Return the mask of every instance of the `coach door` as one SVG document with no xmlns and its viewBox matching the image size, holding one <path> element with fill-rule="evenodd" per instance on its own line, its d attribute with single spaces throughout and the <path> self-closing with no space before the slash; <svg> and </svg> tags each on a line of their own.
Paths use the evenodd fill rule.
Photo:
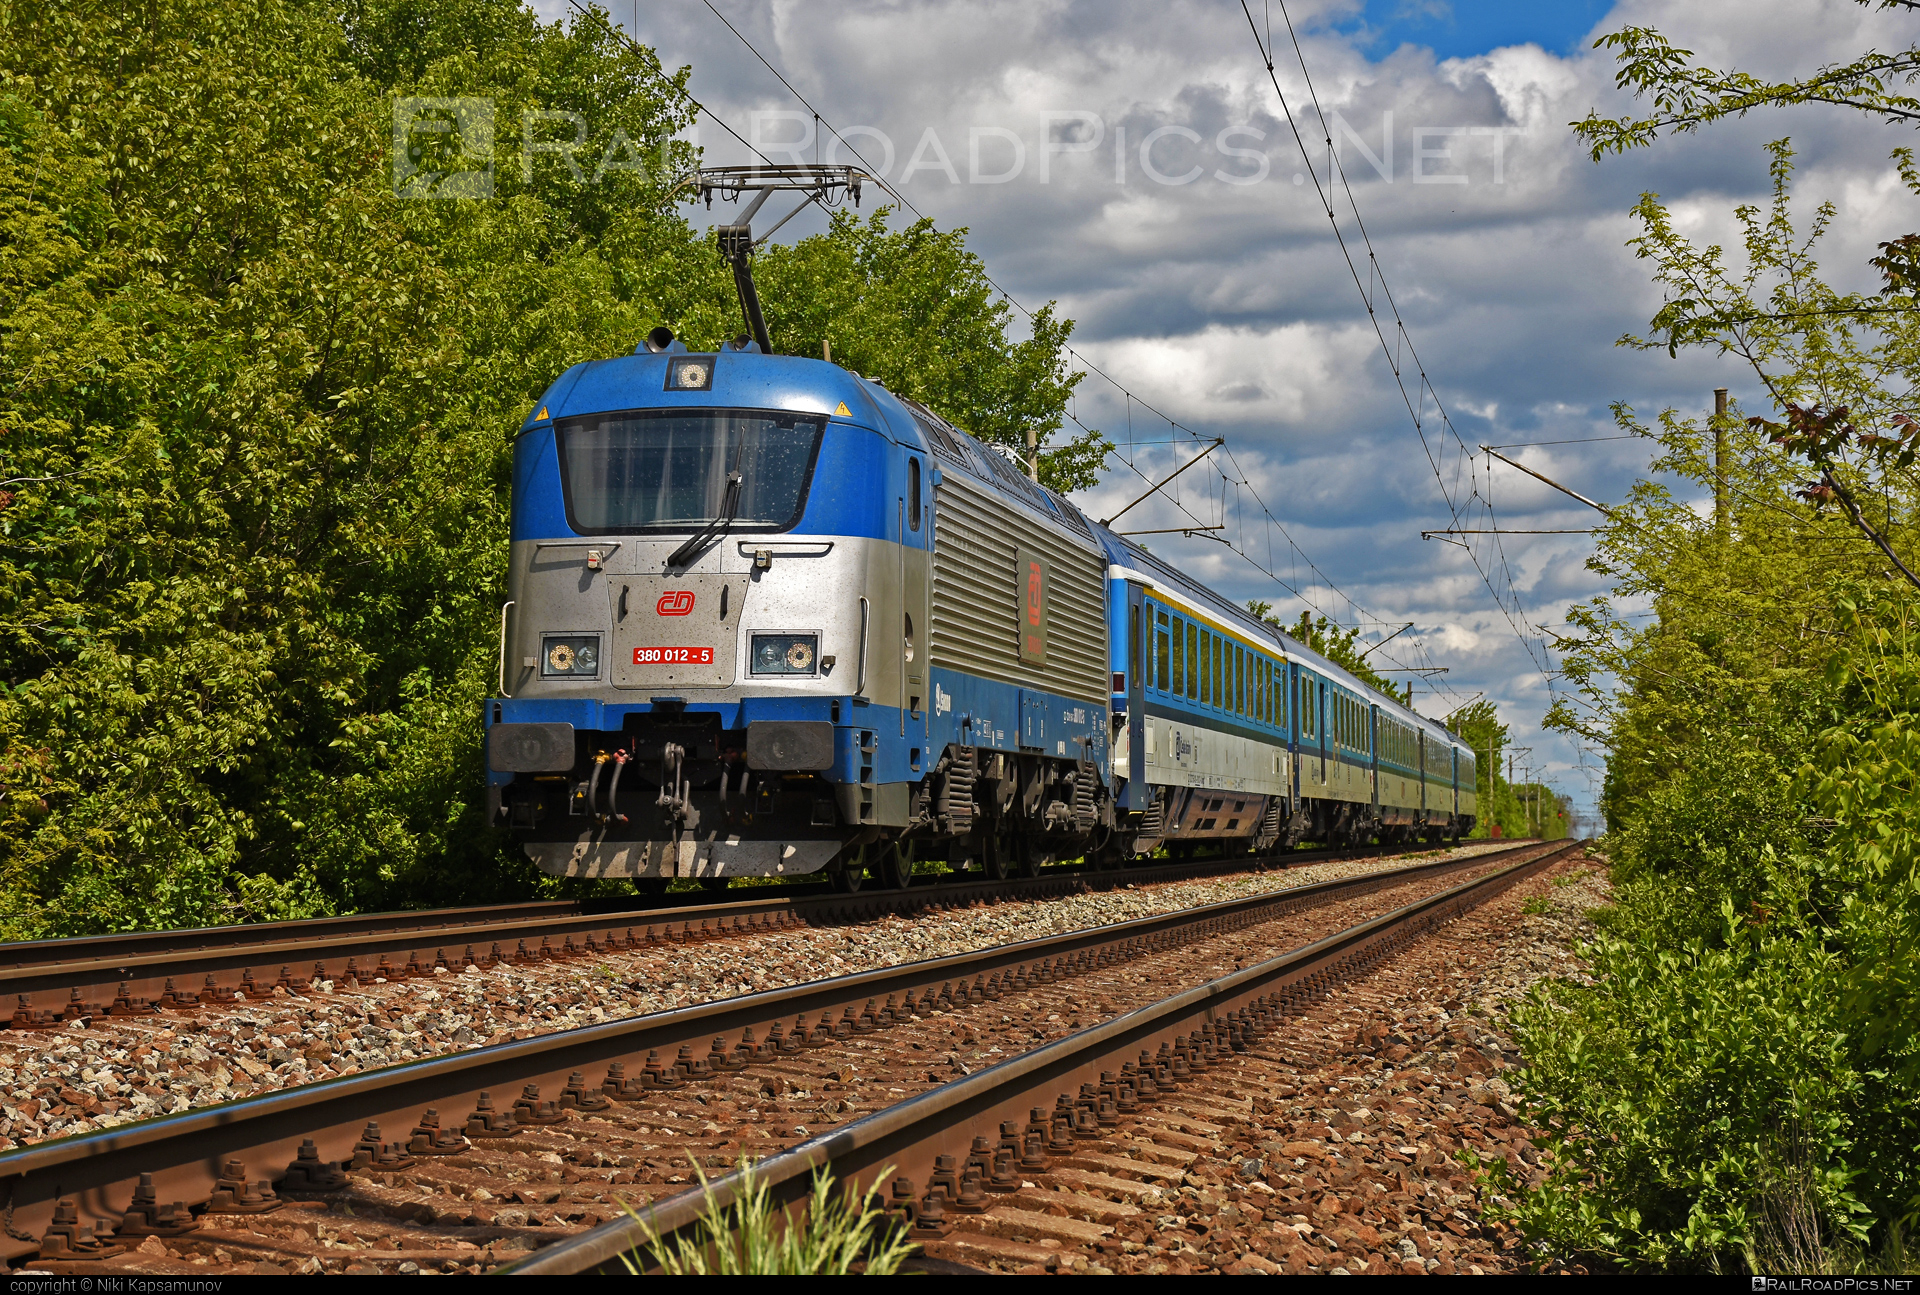
<svg viewBox="0 0 1920 1295">
<path fill-rule="evenodd" d="M 1294 811 L 1299 811 L 1302 792 L 1301 760 L 1302 742 L 1300 698 L 1301 694 L 1299 668 L 1297 664 L 1289 662 L 1286 667 L 1288 674 L 1288 689 L 1287 744 L 1291 769 L 1292 799 Z"/>
<path fill-rule="evenodd" d="M 1315 713 L 1320 771 L 1319 780 L 1323 790 L 1329 783 L 1328 761 L 1329 731 L 1331 727 L 1327 705 L 1329 693 L 1328 686 L 1325 681 L 1316 681 L 1318 702 Z"/>
<path fill-rule="evenodd" d="M 1377 821 L 1380 817 L 1381 799 L 1378 769 L 1378 757 L 1381 727 L 1378 707 L 1370 703 L 1364 713 L 1366 721 L 1367 763 L 1373 815 Z"/>
<path fill-rule="evenodd" d="M 1151 792 L 1148 782 L 1145 733 L 1146 713 L 1145 685 L 1154 640 L 1153 607 L 1145 601 L 1145 587 L 1131 580 L 1126 586 L 1127 614 L 1127 640 L 1121 684 L 1125 700 L 1124 730 L 1126 742 L 1125 787 L 1116 787 L 1118 806 L 1125 810 L 1144 810 Z M 1116 775 L 1121 772 L 1117 752 L 1114 763 Z"/>
</svg>

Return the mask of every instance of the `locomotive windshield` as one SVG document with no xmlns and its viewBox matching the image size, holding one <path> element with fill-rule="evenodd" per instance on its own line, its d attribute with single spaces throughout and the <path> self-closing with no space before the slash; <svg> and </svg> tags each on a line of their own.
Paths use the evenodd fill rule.
<svg viewBox="0 0 1920 1295">
<path fill-rule="evenodd" d="M 568 519 L 575 532 L 584 534 L 686 529 L 714 522 L 728 512 L 728 476 L 737 472 L 742 479 L 731 523 L 734 530 L 780 530 L 798 522 L 824 422 L 809 416 L 760 411 L 674 409 L 591 415 L 558 423 L 556 431 Z"/>
</svg>

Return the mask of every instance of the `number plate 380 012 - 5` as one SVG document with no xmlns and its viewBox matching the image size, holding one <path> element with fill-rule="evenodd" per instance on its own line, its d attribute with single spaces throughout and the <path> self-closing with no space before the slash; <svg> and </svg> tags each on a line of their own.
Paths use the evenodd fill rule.
<svg viewBox="0 0 1920 1295">
<path fill-rule="evenodd" d="M 724 687 L 735 683 L 740 640 L 739 629 L 750 585 L 749 576 L 689 573 L 675 577 L 617 576 L 608 581 L 614 636 L 608 656 L 613 685 L 623 688 L 646 688 L 670 691 L 683 687 Z"/>
<path fill-rule="evenodd" d="M 656 647 L 640 646 L 633 649 L 632 665 L 655 665 L 659 664 L 678 665 L 694 664 L 699 665 L 712 665 L 715 653 L 711 647 Z"/>
</svg>

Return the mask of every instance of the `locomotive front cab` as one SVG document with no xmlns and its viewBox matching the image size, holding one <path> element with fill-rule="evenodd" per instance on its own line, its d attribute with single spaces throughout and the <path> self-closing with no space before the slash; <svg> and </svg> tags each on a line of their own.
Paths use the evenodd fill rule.
<svg viewBox="0 0 1920 1295">
<path fill-rule="evenodd" d="M 547 873 L 653 879 L 816 873 L 871 831 L 874 786 L 917 778 L 919 749 L 876 740 L 876 732 L 903 733 L 921 698 L 907 692 L 914 608 L 906 605 L 915 532 L 904 511 L 920 454 L 896 442 L 857 376 L 823 362 L 742 351 L 705 356 L 641 354 L 579 367 L 560 380 L 516 440 L 509 600 L 502 612 L 499 697 L 489 703 L 488 766 L 495 823 L 510 829 Z M 902 644 L 880 630 L 903 624 Z"/>
</svg>

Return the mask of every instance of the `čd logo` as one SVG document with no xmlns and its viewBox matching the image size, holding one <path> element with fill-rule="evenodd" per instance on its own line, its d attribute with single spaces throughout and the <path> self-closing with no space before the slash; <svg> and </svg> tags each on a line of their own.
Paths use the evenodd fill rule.
<svg viewBox="0 0 1920 1295">
<path fill-rule="evenodd" d="M 662 594 L 656 604 L 656 613 L 661 616 L 684 616 L 691 612 L 695 603 L 695 594 L 688 590 L 675 590 Z"/>
</svg>

